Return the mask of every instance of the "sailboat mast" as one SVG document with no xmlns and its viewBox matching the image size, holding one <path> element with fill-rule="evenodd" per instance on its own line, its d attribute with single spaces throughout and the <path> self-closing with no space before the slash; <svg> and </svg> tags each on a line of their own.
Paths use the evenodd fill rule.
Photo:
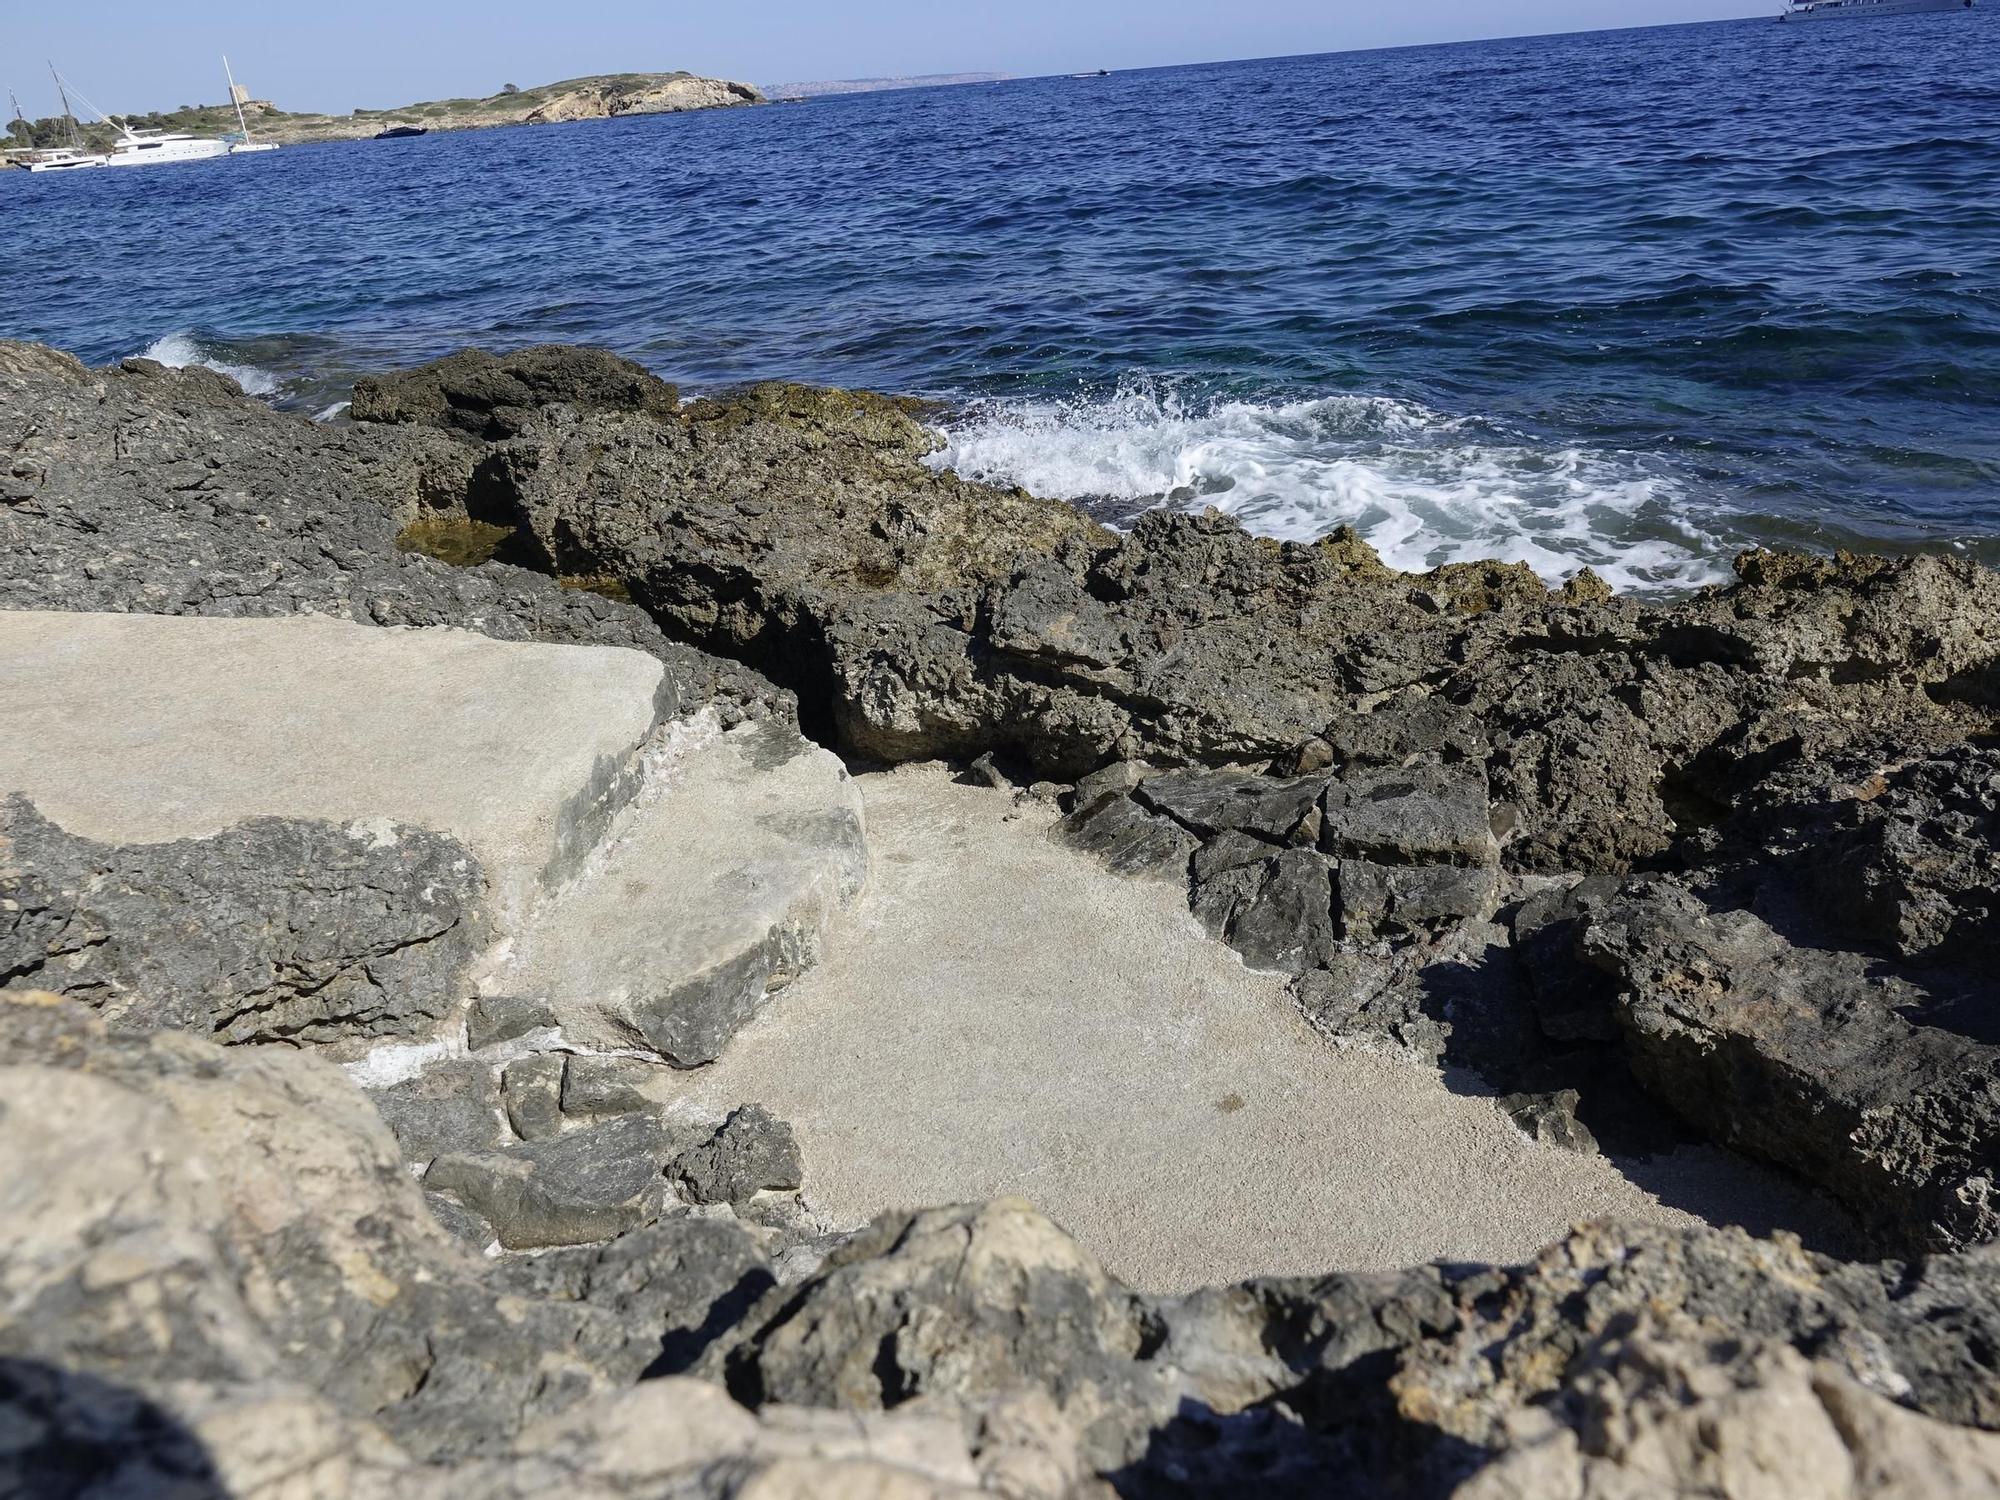
<svg viewBox="0 0 2000 1500">
<path fill-rule="evenodd" d="M 48 64 L 53 78 L 57 82 L 59 94 L 69 129 L 69 144 L 74 148 L 80 148 L 82 144 L 80 129 L 73 112 L 65 85 L 59 72 L 55 71 L 52 61 Z"/>
<path fill-rule="evenodd" d="M 247 121 L 245 117 L 242 103 L 226 53 L 223 57 L 225 72 L 229 87 L 229 96 L 239 118 L 239 128 L 246 144 L 248 140 Z"/>
</svg>

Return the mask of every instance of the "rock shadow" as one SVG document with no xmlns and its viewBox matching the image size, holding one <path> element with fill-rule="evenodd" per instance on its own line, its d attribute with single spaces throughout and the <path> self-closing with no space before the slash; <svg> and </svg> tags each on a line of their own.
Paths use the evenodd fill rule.
<svg viewBox="0 0 2000 1500">
<path fill-rule="evenodd" d="M 169 1412 L 128 1387 L 31 1359 L 0 1357 L 0 1427 L 8 1431 L 4 1458 L 0 1458 L 0 1493 L 42 1500 L 94 1500 L 107 1496 L 172 1496 L 176 1500 L 231 1500 L 231 1495 L 204 1444 Z"/>
<path fill-rule="evenodd" d="M 1437 1065 L 1445 1087 L 1458 1095 L 1492 1100 L 1533 1140 L 1596 1149 L 1622 1176 L 1666 1205 L 1718 1226 L 1738 1226 L 1762 1237 L 1781 1230 L 1797 1234 L 1809 1249 L 1847 1257 L 1859 1253 L 1867 1240 L 1848 1210 L 1802 1177 L 1719 1145 L 1644 1088 L 1615 1040 L 1553 1039 L 1546 1034 L 1530 977 L 1517 949 L 1497 941 L 1423 967 L 1416 975 L 1415 1002 L 1440 1037 Z"/>
<path fill-rule="evenodd" d="M 1173 1417 L 1152 1431 L 1145 1450 L 1136 1460 L 1103 1476 L 1121 1500 L 1209 1500 L 1209 1497 L 1255 1495 L 1259 1500 L 1426 1500 L 1447 1495 L 1491 1457 L 1482 1449 L 1396 1412 L 1387 1384 L 1387 1357 L 1357 1362 L 1369 1366 L 1373 1381 L 1354 1378 L 1355 1370 L 1233 1413 L 1218 1412 L 1205 1403 L 1184 1397 Z"/>
</svg>

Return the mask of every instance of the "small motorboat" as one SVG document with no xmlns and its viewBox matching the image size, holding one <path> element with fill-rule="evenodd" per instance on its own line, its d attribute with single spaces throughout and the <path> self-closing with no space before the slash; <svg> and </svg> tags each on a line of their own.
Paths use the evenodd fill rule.
<svg viewBox="0 0 2000 1500">
<path fill-rule="evenodd" d="M 1787 0 L 1786 8 L 1778 18 L 1783 21 L 1823 20 L 1887 16 L 1967 10 L 1974 8 L 1974 0 Z"/>
<path fill-rule="evenodd" d="M 394 127 L 377 133 L 373 138 L 377 140 L 389 140 L 410 138 L 423 136 L 428 133 L 427 127 L 403 125 Z"/>
<path fill-rule="evenodd" d="M 1109 70 L 1102 69 L 1091 72 L 1086 72 L 1069 75 L 1072 80 L 1090 80 L 1104 78 L 1111 76 Z"/>
</svg>

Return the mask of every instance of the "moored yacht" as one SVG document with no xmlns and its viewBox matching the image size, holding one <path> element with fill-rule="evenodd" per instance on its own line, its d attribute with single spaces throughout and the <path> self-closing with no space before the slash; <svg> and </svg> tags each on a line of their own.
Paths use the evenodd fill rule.
<svg viewBox="0 0 2000 1500">
<path fill-rule="evenodd" d="M 1787 0 L 1786 8 L 1780 17 L 1781 21 L 1838 19 L 1968 10 L 1974 8 L 1974 0 Z"/>
<path fill-rule="evenodd" d="M 21 161 L 20 165 L 30 172 L 51 172 L 103 167 L 108 163 L 105 155 L 67 148 L 53 148 L 36 153 Z"/>
<path fill-rule="evenodd" d="M 208 159 L 228 155 L 229 147 L 225 140 L 205 139 L 182 133 L 153 130 L 138 130 L 121 125 L 121 138 L 113 144 L 107 165 L 114 167 L 138 166 Z"/>
</svg>

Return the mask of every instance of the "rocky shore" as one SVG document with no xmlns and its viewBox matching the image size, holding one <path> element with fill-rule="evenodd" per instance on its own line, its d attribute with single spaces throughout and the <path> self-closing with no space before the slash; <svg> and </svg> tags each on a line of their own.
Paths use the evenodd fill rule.
<svg viewBox="0 0 2000 1500">
<path fill-rule="evenodd" d="M 778 384 L 700 401 L 596 351 L 473 352 L 358 384 L 348 422 L 322 426 L 263 407 L 218 374 L 0 344 L 0 1464 L 24 1495 L 1012 1496 L 1739 1497 L 1982 1496 L 2000 1492 L 2000 1024 L 2000 575 L 1956 559 L 1746 554 L 1733 585 L 1662 603 L 1496 564 L 1396 574 L 1352 534 L 1280 546 L 1213 515 L 1155 513 L 1121 534 L 1069 505 L 938 471 L 919 403 Z M 1398 1214 L 1397 1252 L 1192 1289 L 1203 1212 L 1279 1269 L 1339 1215 Z M 1047 1179 L 1081 1205 L 1062 1225 L 1019 1195 L 939 1207 L 893 1195 L 965 1167 L 964 1197 Z M 1748 1192 L 1655 1203 L 1637 1186 L 1693 1151 Z M 1351 1165 L 1290 1189 L 1386 1110 L 1371 1198 Z M 1506 1213 L 1421 1162 L 1449 1127 L 1465 1181 L 1504 1177 Z M 1153 1130 L 1114 1150 L 1105 1121 L 1138 1118 Z"/>
</svg>

